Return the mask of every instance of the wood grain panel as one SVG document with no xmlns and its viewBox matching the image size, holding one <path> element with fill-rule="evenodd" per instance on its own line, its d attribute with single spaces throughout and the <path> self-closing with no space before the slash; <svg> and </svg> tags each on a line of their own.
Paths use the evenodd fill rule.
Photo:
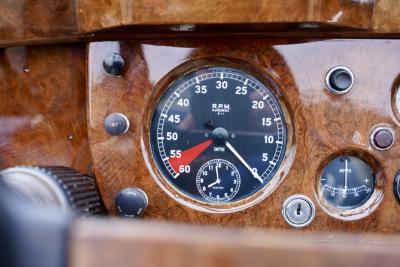
<svg viewBox="0 0 400 267">
<path fill-rule="evenodd" d="M 377 31 L 384 32 L 399 32 L 400 28 L 400 13 L 399 2 L 396 0 L 378 0 L 375 5 L 373 14 L 372 25 L 372 29 Z"/>
<path fill-rule="evenodd" d="M 85 173 L 91 173 L 91 158 L 88 145 L 85 102 L 86 98 L 85 89 L 85 46 L 79 45 L 58 45 L 52 46 L 19 47 L 3 49 L 0 53 L 0 169 L 18 165 L 60 165 L 74 168 Z"/>
<path fill-rule="evenodd" d="M 93 221 L 86 220 L 75 223 L 71 238 L 70 267 L 76 267 L 95 266 L 99 267 L 120 266 L 140 266 L 151 267 L 155 266 L 176 267 L 192 266 L 197 267 L 209 267 L 230 266 L 234 267 L 255 266 L 269 266 L 290 267 L 294 266 L 321 267 L 347 266 L 352 267 L 398 266 L 400 243 L 399 237 L 383 236 L 376 235 L 350 236 L 326 234 L 310 234 L 286 232 L 234 229 L 226 230 L 211 228 L 205 228 L 168 224 L 160 224 L 145 222 L 130 222 L 113 220 Z"/>
<path fill-rule="evenodd" d="M 324 36 L 325 31 L 334 32 L 335 36 L 358 37 L 364 37 L 376 34 L 396 35 L 400 34 L 400 24 L 398 18 L 399 9 L 397 0 L 356 1 L 346 0 L 334 0 L 330 1 L 318 0 L 292 0 L 289 5 L 286 1 L 276 0 L 238 0 L 234 2 L 227 0 L 210 1 L 204 0 L 193 1 L 187 0 L 120 0 L 116 1 L 98 0 L 61 0 L 57 1 L 47 0 L 0 0 L 0 47 L 33 44 L 86 40 L 100 40 L 115 39 L 128 31 L 123 26 L 128 26 L 131 36 L 139 33 L 143 35 L 177 34 L 181 30 L 197 34 L 211 32 L 222 34 L 228 32 L 244 33 L 255 32 L 259 33 L 281 32 L 285 32 L 287 36 L 293 36 L 294 32 L 299 32 L 303 34 Z M 221 28 L 220 25 L 229 25 Z"/>
<path fill-rule="evenodd" d="M 315 221 L 306 229 L 311 231 L 380 232 L 400 232 L 400 206 L 393 195 L 393 178 L 399 167 L 400 146 L 397 140 L 389 151 L 376 151 L 369 145 L 369 135 L 374 126 L 381 124 L 388 125 L 394 129 L 396 136 L 400 136 L 399 124 L 391 108 L 391 92 L 400 69 L 400 62 L 396 59 L 400 46 L 400 40 L 337 40 L 292 42 L 275 39 L 258 39 L 181 40 L 141 42 L 132 41 L 91 43 L 89 50 L 89 103 L 89 136 L 95 171 L 101 192 L 107 207 L 111 212 L 115 212 L 113 201 L 118 191 L 126 187 L 135 186 L 142 188 L 149 196 L 150 204 L 145 218 L 205 224 L 255 226 L 288 229 L 281 216 L 281 206 L 285 199 L 291 195 L 301 193 L 311 198 L 318 207 Z M 258 205 L 238 213 L 223 215 L 208 214 L 195 211 L 177 203 L 158 187 L 146 166 L 140 145 L 142 124 L 146 105 L 158 81 L 176 67 L 185 61 L 216 56 L 228 57 L 247 62 L 266 75 L 270 75 L 281 88 L 280 93 L 285 98 L 292 117 L 296 152 L 293 165 L 284 181 L 272 195 Z M 344 149 L 365 153 L 374 158 L 384 171 L 383 201 L 372 215 L 359 221 L 345 222 L 328 216 L 317 204 L 315 186 L 322 163 Z M 345 95 L 335 95 L 328 92 L 324 84 L 325 74 L 335 65 L 344 65 L 351 69 L 356 77 L 353 89 Z M 127 115 L 132 125 L 126 136 L 110 137 L 103 128 L 103 121 L 110 112 L 120 112 Z M 102 67 L 102 57 L 111 52 L 120 52 L 128 63 L 122 77 L 106 75 Z"/>
<path fill-rule="evenodd" d="M 0 0 L 0 44 L 24 42 L 42 42 L 69 39 L 76 38 L 77 32 L 74 1 L 68 0 L 24 0 Z"/>
<path fill-rule="evenodd" d="M 373 6 L 373 2 L 362 3 L 358 1 L 338 1 L 292 0 L 289 5 L 286 1 L 274 0 L 233 1 L 227 0 L 212 1 L 202 0 L 195 1 L 185 0 L 155 0 L 151 1 L 141 0 L 137 1 L 127 0 L 116 1 L 80 0 L 77 6 L 80 32 L 89 32 L 105 28 L 128 25 L 185 24 L 242 23 L 296 23 L 300 22 L 323 23 L 365 29 L 369 28 Z"/>
</svg>

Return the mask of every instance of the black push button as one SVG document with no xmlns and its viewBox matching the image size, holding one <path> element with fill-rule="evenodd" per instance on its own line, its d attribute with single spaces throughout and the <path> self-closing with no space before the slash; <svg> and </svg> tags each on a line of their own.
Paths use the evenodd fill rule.
<svg viewBox="0 0 400 267">
<path fill-rule="evenodd" d="M 106 131 L 111 135 L 116 136 L 121 135 L 127 132 L 129 128 L 129 121 L 126 116 L 120 113 L 111 113 L 111 114 L 107 116 L 104 122 L 104 126 Z"/>
</svg>

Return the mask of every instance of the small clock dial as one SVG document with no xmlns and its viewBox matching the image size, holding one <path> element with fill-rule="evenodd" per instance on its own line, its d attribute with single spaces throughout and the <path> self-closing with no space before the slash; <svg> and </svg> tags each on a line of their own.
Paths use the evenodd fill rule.
<svg viewBox="0 0 400 267">
<path fill-rule="evenodd" d="M 200 194 L 207 200 L 211 202 L 224 202 L 228 201 L 234 197 L 239 190 L 241 181 L 239 172 L 237 168 L 230 162 L 226 160 L 220 159 L 216 159 L 206 162 L 199 170 L 196 179 L 197 188 Z"/>
</svg>

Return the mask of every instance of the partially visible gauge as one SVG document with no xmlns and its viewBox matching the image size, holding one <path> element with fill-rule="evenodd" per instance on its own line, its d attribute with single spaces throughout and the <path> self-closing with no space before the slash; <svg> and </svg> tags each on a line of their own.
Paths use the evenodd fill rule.
<svg viewBox="0 0 400 267">
<path fill-rule="evenodd" d="M 396 198 L 400 204 L 400 171 L 398 171 L 395 176 L 394 183 L 394 193 L 396 197 Z"/>
<path fill-rule="evenodd" d="M 240 186 L 240 175 L 238 170 L 232 163 L 222 159 L 215 159 L 207 162 L 201 167 L 197 174 L 196 181 L 197 188 L 200 194 L 207 200 L 211 202 L 223 202 L 228 201 L 234 197 L 239 190 Z"/>
<path fill-rule="evenodd" d="M 400 88 L 397 88 L 395 94 L 395 104 L 397 111 L 398 114 L 400 114 L 400 90 L 399 90 Z"/>
<path fill-rule="evenodd" d="M 324 198 L 332 205 L 338 208 L 349 210 L 360 207 L 369 200 L 373 193 L 375 185 L 375 177 L 372 169 L 368 164 L 358 157 L 345 155 L 347 156 L 340 156 L 332 160 L 324 168 L 320 180 L 320 189 L 323 193 Z"/>
<path fill-rule="evenodd" d="M 262 198 L 268 195 L 259 193 L 273 178 L 280 167 L 285 154 L 288 138 L 287 124 L 279 101 L 266 84 L 247 72 L 236 68 L 216 66 L 197 69 L 184 75 L 172 83 L 160 97 L 150 119 L 150 138 L 149 142 L 157 171 L 157 179 L 168 186 L 164 188 L 174 198 L 177 192 L 197 205 L 208 204 L 215 206 L 226 204 L 232 209 L 233 204 L 249 198 L 257 193 Z M 237 204 L 238 210 L 249 206 Z M 275 183 L 267 189 L 272 190 L 279 183 Z M 257 202 L 253 198 L 251 206 Z"/>
</svg>

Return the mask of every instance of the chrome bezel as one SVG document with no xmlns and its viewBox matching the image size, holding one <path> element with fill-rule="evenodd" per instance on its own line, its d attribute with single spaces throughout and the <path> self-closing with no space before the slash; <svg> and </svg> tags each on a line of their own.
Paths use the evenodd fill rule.
<svg viewBox="0 0 400 267">
<path fill-rule="evenodd" d="M 328 71 L 325 78 L 325 83 L 327 87 L 332 93 L 341 95 L 346 93 L 353 87 L 355 79 L 354 80 L 354 76 L 352 72 L 349 68 L 342 66 L 336 66 Z M 337 71 L 338 70 L 343 70 L 349 73 L 351 77 L 351 83 L 349 87 L 346 90 L 340 91 L 333 88 L 330 83 L 330 76 L 331 76 L 333 72 Z"/>
<path fill-rule="evenodd" d="M 382 126 L 378 126 L 373 129 L 370 135 L 369 141 L 370 141 L 371 146 L 375 149 L 379 151 L 384 151 L 389 149 L 394 145 L 395 141 L 395 132 L 390 127 Z M 388 130 L 392 135 L 393 139 L 391 143 L 388 147 L 384 148 L 379 147 L 375 144 L 374 139 L 374 137 L 379 130 Z"/>
</svg>

